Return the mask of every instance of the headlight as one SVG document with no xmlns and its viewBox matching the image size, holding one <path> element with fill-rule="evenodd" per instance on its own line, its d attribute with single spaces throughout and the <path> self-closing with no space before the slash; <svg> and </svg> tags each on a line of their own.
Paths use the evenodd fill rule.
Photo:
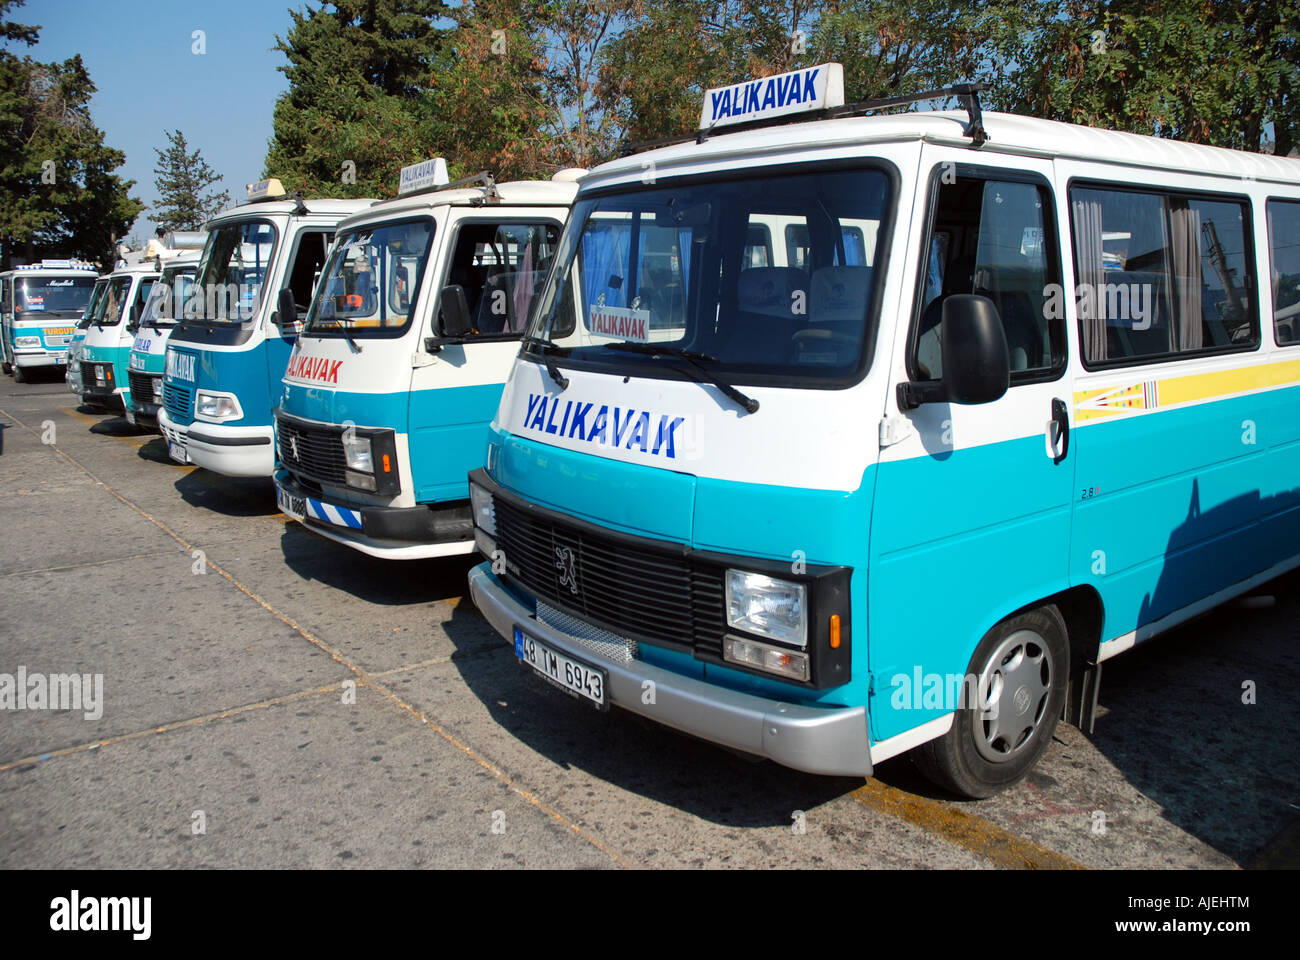
<svg viewBox="0 0 1300 960">
<path fill-rule="evenodd" d="M 152 387 L 155 398 L 161 400 L 163 393 L 163 377 L 154 377 L 152 380 Z"/>
<path fill-rule="evenodd" d="M 474 524 L 490 536 L 495 537 L 497 532 L 495 522 L 495 511 L 493 497 L 487 490 L 475 484 L 471 483 L 469 487 L 473 518 Z"/>
<path fill-rule="evenodd" d="M 242 417 L 242 412 L 236 398 L 232 396 L 198 391 L 196 398 L 196 414 L 210 419 L 219 420 L 238 419 Z"/>
<path fill-rule="evenodd" d="M 807 613 L 806 590 L 804 585 L 772 578 L 760 574 L 728 569 L 726 576 L 727 621 L 730 626 L 743 631 L 801 647 L 807 645 Z"/>
<path fill-rule="evenodd" d="M 14 341 L 16 348 L 21 349 L 39 349 L 41 346 L 41 339 L 37 336 L 18 336 Z"/>
<path fill-rule="evenodd" d="M 347 469 L 368 473 L 374 473 L 374 462 L 372 449 L 371 438 L 356 435 L 355 431 L 345 430 L 342 435 L 342 444 L 345 455 Z"/>
</svg>

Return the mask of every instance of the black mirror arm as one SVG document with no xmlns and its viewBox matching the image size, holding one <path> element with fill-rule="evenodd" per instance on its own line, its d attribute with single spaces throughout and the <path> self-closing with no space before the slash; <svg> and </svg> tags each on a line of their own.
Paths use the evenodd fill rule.
<svg viewBox="0 0 1300 960">
<path fill-rule="evenodd" d="M 917 382 L 912 381 L 898 383 L 896 390 L 897 403 L 900 410 L 912 410 L 926 403 L 944 402 L 947 398 L 947 392 L 942 381 Z"/>
</svg>

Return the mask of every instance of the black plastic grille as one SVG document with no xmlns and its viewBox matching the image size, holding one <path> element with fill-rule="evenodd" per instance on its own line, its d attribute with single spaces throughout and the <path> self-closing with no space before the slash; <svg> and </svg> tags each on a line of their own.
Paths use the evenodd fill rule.
<svg viewBox="0 0 1300 960">
<path fill-rule="evenodd" d="M 154 385 L 155 375 L 134 371 L 128 371 L 128 378 L 129 386 L 133 399 L 148 403 L 158 403 L 161 399 L 154 393 Z"/>
<path fill-rule="evenodd" d="M 280 461 L 286 468 L 299 477 L 318 483 L 345 484 L 346 461 L 340 431 L 314 428 L 300 422 L 277 416 L 277 433 Z"/>
<path fill-rule="evenodd" d="M 170 381 L 164 381 L 163 405 L 172 421 L 184 424 L 192 423 L 193 417 L 193 392 L 189 388 L 181 387 Z"/>
<path fill-rule="evenodd" d="M 725 621 L 722 569 L 690 558 L 683 549 L 612 537 L 545 516 L 494 497 L 498 547 L 503 551 L 508 574 L 534 596 L 619 635 L 720 657 Z"/>
</svg>

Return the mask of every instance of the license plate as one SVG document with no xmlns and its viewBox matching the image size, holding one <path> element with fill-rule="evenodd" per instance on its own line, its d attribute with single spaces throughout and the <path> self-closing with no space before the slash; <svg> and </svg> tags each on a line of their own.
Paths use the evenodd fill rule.
<svg viewBox="0 0 1300 960">
<path fill-rule="evenodd" d="M 66 357 L 59 356 L 55 358 L 55 365 L 58 366 L 63 365 L 67 363 Z"/>
<path fill-rule="evenodd" d="M 515 656 L 522 662 L 531 667 L 544 678 L 572 694 L 590 701 L 603 709 L 607 708 L 606 688 L 607 672 L 582 663 L 524 633 L 517 626 L 514 631 Z"/>
<path fill-rule="evenodd" d="M 285 513 L 300 522 L 305 520 L 306 513 L 305 498 L 301 496 L 289 493 L 277 485 L 276 489 L 278 506 Z"/>
<path fill-rule="evenodd" d="M 184 447 L 178 443 L 169 441 L 168 444 L 168 452 L 170 457 L 174 460 L 180 463 L 185 464 L 189 463 L 188 454 Z"/>
</svg>

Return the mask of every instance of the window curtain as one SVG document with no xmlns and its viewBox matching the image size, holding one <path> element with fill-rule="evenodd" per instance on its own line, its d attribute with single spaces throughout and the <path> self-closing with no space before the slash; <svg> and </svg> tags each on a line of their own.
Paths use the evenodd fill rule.
<svg viewBox="0 0 1300 960">
<path fill-rule="evenodd" d="M 630 225 L 626 223 L 597 225 L 589 221 L 582 238 L 583 287 L 588 306 L 602 302 L 605 306 L 626 307 L 627 276 L 630 235 Z M 609 286 L 610 277 L 619 275 L 623 280 L 617 288 Z"/>
<path fill-rule="evenodd" d="M 1171 205 L 1171 248 L 1177 315 L 1177 343 L 1175 349 L 1180 351 L 1197 350 L 1203 346 L 1203 334 L 1202 269 L 1200 251 L 1200 211 L 1191 207 L 1186 201 L 1174 200 Z"/>
<path fill-rule="evenodd" d="M 1105 316 L 1102 217 L 1102 204 L 1100 200 L 1077 197 L 1072 201 L 1073 235 L 1076 267 L 1075 294 L 1083 327 L 1083 348 L 1089 361 L 1105 360 L 1108 356 L 1107 325 Z"/>
</svg>

